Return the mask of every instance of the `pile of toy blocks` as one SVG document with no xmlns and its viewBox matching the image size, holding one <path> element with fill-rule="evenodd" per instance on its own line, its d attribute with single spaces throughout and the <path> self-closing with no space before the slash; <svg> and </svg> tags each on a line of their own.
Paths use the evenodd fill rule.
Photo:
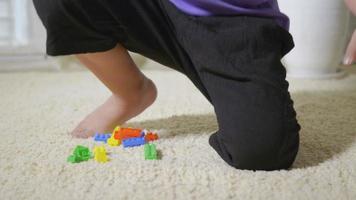
<svg viewBox="0 0 356 200">
<path fill-rule="evenodd" d="M 155 133 L 149 132 L 147 130 L 128 128 L 122 128 L 118 126 L 114 129 L 114 130 L 112 134 L 109 133 L 105 134 L 96 133 L 94 136 L 94 140 L 96 141 L 100 141 L 106 143 L 111 146 L 118 146 L 122 143 L 124 148 L 129 147 L 141 146 L 151 141 L 157 140 L 159 136 Z"/>
<path fill-rule="evenodd" d="M 144 155 L 146 160 L 157 160 L 157 152 L 155 144 L 149 142 L 151 142 L 158 139 L 158 135 L 152 132 L 148 132 L 147 130 L 128 128 L 124 128 L 117 126 L 112 133 L 108 133 L 104 134 L 96 133 L 94 136 L 94 141 L 102 142 L 106 143 L 111 146 L 118 146 L 122 144 L 124 148 L 133 147 L 144 145 Z M 98 146 L 94 147 L 94 156 L 87 147 L 81 146 L 77 146 L 74 150 L 73 154 L 69 156 L 67 160 L 72 163 L 77 163 L 88 160 L 93 157 L 98 162 L 103 163 L 108 161 L 107 153 L 103 146 L 98 147 Z"/>
</svg>

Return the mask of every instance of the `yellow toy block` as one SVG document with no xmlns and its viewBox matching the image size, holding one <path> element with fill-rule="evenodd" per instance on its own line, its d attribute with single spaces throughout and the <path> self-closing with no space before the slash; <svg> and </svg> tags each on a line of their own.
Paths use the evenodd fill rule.
<svg viewBox="0 0 356 200">
<path fill-rule="evenodd" d="M 121 141 L 114 138 L 115 137 L 111 137 L 107 140 L 107 144 L 111 146 L 119 146 L 121 143 Z"/>
<path fill-rule="evenodd" d="M 114 133 L 118 131 L 122 128 L 120 126 L 116 126 L 113 131 L 112 134 L 112 135 L 116 134 Z"/>
<path fill-rule="evenodd" d="M 108 160 L 105 148 L 102 146 L 98 147 L 96 146 L 93 151 L 94 153 L 94 158 L 97 162 L 102 163 L 104 163 L 108 161 Z"/>
</svg>

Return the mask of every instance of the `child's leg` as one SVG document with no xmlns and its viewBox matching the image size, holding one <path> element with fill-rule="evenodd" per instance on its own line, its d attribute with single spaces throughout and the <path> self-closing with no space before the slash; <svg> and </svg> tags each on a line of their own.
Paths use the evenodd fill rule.
<svg viewBox="0 0 356 200">
<path fill-rule="evenodd" d="M 167 3 L 168 12 L 175 27 L 179 40 L 194 64 L 194 68 L 214 107 L 217 118 L 219 130 L 210 137 L 209 143 L 228 164 L 238 169 L 261 170 L 270 170 L 287 169 L 294 163 L 299 147 L 299 134 L 300 126 L 297 121 L 292 99 L 288 91 L 289 84 L 286 80 L 286 71 L 281 62 L 282 57 L 293 48 L 293 40 L 289 33 L 272 20 L 267 18 L 241 16 L 231 17 L 190 17 L 177 12 Z"/>
<path fill-rule="evenodd" d="M 210 33 L 203 32 L 205 37 L 204 41 L 214 41 L 200 47 L 194 46 L 189 47 L 191 54 L 199 54 L 204 49 L 208 49 L 205 59 L 196 64 L 204 85 L 206 87 L 215 109 L 219 127 L 218 132 L 212 135 L 209 141 L 211 145 L 227 163 L 239 169 L 262 170 L 288 169 L 294 161 L 299 147 L 299 134 L 300 126 L 296 119 L 296 113 L 293 107 L 293 102 L 288 91 L 289 84 L 286 80 L 286 71 L 280 60 L 285 53 L 291 49 L 293 43 L 287 32 L 270 21 L 256 18 L 237 18 L 230 24 L 222 25 Z"/>
<path fill-rule="evenodd" d="M 144 76 L 137 67 L 124 47 L 118 45 L 113 49 L 105 52 L 82 54 L 77 55 L 80 61 L 100 79 L 108 88 L 112 93 L 112 95 L 106 102 L 91 113 L 73 130 L 72 135 L 78 137 L 88 137 L 92 135 L 96 132 L 104 132 L 111 131 L 115 125 L 121 124 L 140 113 L 153 103 L 157 95 L 155 86 L 151 80 Z"/>
<path fill-rule="evenodd" d="M 300 126 L 296 119 L 296 113 L 293 107 L 293 102 L 288 91 L 289 83 L 285 80 L 286 71 L 280 60 L 285 51 L 283 46 L 287 44 L 287 40 L 281 32 L 270 24 L 260 25 L 252 19 L 250 25 L 255 24 L 249 28 L 240 28 L 236 26 L 236 31 L 228 32 L 219 31 L 219 44 L 213 43 L 210 49 L 217 45 L 224 47 L 221 51 L 212 52 L 217 56 L 207 55 L 207 60 L 197 65 L 202 81 L 208 92 L 214 106 L 219 126 L 218 132 L 212 135 L 209 140 L 210 144 L 227 163 L 239 169 L 260 170 L 267 170 L 288 169 L 295 160 L 299 147 L 299 134 Z M 240 30 L 248 35 L 239 35 Z M 200 49 L 194 49 L 194 53 L 199 53 Z M 243 20 L 241 27 L 246 27 Z M 239 40 L 233 37 L 242 37 Z M 206 35 L 209 41 L 210 36 Z"/>
</svg>

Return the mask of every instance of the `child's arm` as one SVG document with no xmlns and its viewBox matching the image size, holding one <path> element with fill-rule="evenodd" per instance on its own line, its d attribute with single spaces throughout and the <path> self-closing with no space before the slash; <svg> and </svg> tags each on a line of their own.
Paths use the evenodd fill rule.
<svg viewBox="0 0 356 200">
<path fill-rule="evenodd" d="M 354 0 L 345 0 L 346 4 L 350 10 L 351 10 L 354 15 L 356 15 L 356 1 Z"/>
<path fill-rule="evenodd" d="M 351 65 L 355 60 L 356 62 L 356 29 L 353 33 L 352 37 L 350 41 L 346 50 L 346 51 L 343 62 L 344 65 Z M 355 16 L 356 16 L 356 0 L 345 0 L 345 2 L 348 7 Z"/>
</svg>

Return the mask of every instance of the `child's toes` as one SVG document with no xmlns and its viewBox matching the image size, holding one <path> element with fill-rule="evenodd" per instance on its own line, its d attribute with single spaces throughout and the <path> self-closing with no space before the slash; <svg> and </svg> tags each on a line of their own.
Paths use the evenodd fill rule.
<svg viewBox="0 0 356 200">
<path fill-rule="evenodd" d="M 75 128 L 71 133 L 72 136 L 76 138 L 87 138 L 91 136 L 92 131 L 91 131 L 87 129 L 79 128 Z"/>
</svg>

